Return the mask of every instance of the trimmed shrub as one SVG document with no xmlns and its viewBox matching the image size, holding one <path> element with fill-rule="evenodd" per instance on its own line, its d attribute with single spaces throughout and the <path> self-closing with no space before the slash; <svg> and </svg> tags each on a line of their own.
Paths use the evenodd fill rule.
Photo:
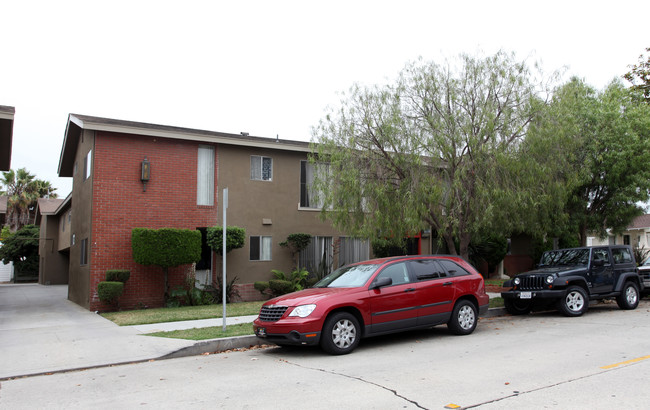
<svg viewBox="0 0 650 410">
<path fill-rule="evenodd" d="M 122 295 L 124 287 L 124 283 L 121 282 L 109 281 L 98 282 L 98 293 L 99 299 L 103 302 L 112 304 L 116 302 L 118 298 Z"/>
<path fill-rule="evenodd" d="M 269 286 L 271 290 L 273 295 L 277 296 L 292 292 L 294 291 L 294 285 L 291 281 L 278 279 L 273 279 L 269 281 Z"/>
<path fill-rule="evenodd" d="M 228 226 L 226 229 L 226 252 L 229 252 L 234 249 L 242 248 L 245 244 L 245 229 L 243 228 L 232 226 Z M 223 254 L 222 253 L 223 227 L 219 226 L 207 228 L 207 244 L 219 255 Z"/>
<path fill-rule="evenodd" d="M 259 282 L 254 282 L 254 288 L 259 291 L 262 295 L 267 295 L 267 291 L 269 288 L 269 282 L 267 281 L 257 281 Z"/>
<path fill-rule="evenodd" d="M 128 280 L 130 277 L 130 272 L 129 270 L 121 269 L 114 269 L 110 270 L 106 270 L 106 281 L 111 282 L 121 282 L 125 284 Z"/>
</svg>

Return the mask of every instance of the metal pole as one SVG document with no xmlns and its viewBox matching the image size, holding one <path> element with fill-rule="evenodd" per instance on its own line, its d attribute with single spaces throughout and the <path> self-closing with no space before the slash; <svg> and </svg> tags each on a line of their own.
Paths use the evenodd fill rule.
<svg viewBox="0 0 650 410">
<path fill-rule="evenodd" d="M 223 222 L 222 245 L 222 298 L 223 312 L 222 316 L 223 326 L 223 331 L 226 332 L 226 289 L 227 285 L 226 280 L 226 234 L 227 226 L 226 219 L 228 204 L 228 188 L 224 188 L 223 193 Z"/>
</svg>

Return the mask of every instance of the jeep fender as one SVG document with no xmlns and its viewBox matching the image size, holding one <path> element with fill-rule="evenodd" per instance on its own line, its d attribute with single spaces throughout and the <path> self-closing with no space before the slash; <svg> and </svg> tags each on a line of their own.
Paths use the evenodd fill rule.
<svg viewBox="0 0 650 410">
<path fill-rule="evenodd" d="M 622 291 L 623 286 L 626 281 L 629 280 L 633 282 L 638 286 L 640 291 L 643 291 L 644 288 L 642 279 L 641 281 L 637 272 L 627 272 L 626 273 L 622 273 L 619 277 L 614 289 L 615 292 L 619 292 Z"/>
<path fill-rule="evenodd" d="M 574 276 L 565 276 L 554 279 L 553 288 L 556 289 L 563 289 L 571 285 L 577 285 L 582 287 L 589 293 L 590 293 L 588 284 L 586 280 L 583 276 Z"/>
</svg>

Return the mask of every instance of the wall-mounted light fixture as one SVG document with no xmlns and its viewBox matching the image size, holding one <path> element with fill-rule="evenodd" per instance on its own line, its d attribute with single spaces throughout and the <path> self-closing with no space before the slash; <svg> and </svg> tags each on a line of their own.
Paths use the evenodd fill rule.
<svg viewBox="0 0 650 410">
<path fill-rule="evenodd" d="M 149 181 L 151 176 L 151 164 L 148 160 L 146 156 L 141 164 L 141 181 L 143 184 L 143 192 L 146 192 L 146 185 Z"/>
</svg>

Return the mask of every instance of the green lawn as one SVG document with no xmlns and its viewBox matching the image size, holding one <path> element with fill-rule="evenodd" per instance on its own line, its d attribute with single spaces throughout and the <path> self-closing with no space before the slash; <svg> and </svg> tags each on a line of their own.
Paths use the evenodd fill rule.
<svg viewBox="0 0 650 410">
<path fill-rule="evenodd" d="M 159 323 L 190 320 L 220 318 L 222 315 L 223 307 L 220 305 L 188 306 L 173 308 L 161 308 L 102 313 L 102 316 L 121 326 Z M 238 316 L 257 315 L 264 301 L 250 302 L 232 303 L 226 305 L 226 315 L 230 317 Z"/>
<path fill-rule="evenodd" d="M 253 323 L 241 323 L 243 324 L 228 325 L 224 334 L 222 326 L 201 328 L 196 328 L 147 334 L 147 336 L 152 336 L 193 340 L 202 340 L 249 335 L 253 335 Z"/>
</svg>

